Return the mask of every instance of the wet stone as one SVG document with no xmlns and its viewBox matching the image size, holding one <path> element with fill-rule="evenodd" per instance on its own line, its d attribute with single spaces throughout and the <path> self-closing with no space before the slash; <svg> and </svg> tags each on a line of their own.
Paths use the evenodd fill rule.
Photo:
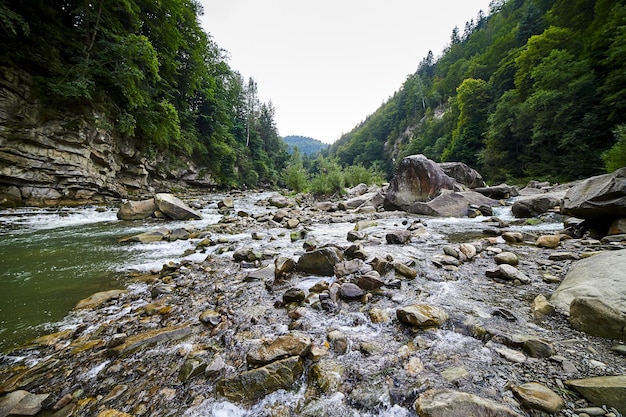
<svg viewBox="0 0 626 417">
<path fill-rule="evenodd" d="M 310 350 L 312 342 L 310 336 L 300 333 L 294 332 L 279 337 L 272 341 L 266 342 L 248 352 L 246 359 L 249 365 L 255 366 L 261 366 L 291 356 L 306 356 Z"/>
<path fill-rule="evenodd" d="M 385 284 L 380 278 L 380 274 L 375 271 L 371 271 L 357 278 L 356 284 L 361 288 L 365 290 L 373 290 L 381 287 Z"/>
<path fill-rule="evenodd" d="M 303 301 L 306 297 L 305 291 L 299 288 L 293 287 L 289 289 L 283 294 L 283 302 L 286 304 L 295 302 L 298 303 Z"/>
<path fill-rule="evenodd" d="M 342 283 L 340 290 L 340 294 L 343 299 L 350 300 L 358 299 L 362 297 L 365 293 L 365 291 L 357 285 L 353 283 Z"/>
<path fill-rule="evenodd" d="M 560 242 L 560 237 L 555 235 L 544 235 L 539 237 L 538 237 L 535 243 L 537 247 L 553 249 L 559 246 Z"/>
<path fill-rule="evenodd" d="M 414 269 L 402 263 L 397 262 L 393 264 L 395 271 L 400 275 L 404 277 L 409 279 L 413 279 L 417 277 L 417 271 Z"/>
<path fill-rule="evenodd" d="M 405 244 L 410 241 L 412 235 L 410 231 L 406 230 L 399 230 L 388 233 L 385 237 L 388 244 Z"/>
<path fill-rule="evenodd" d="M 439 307 L 425 304 L 416 304 L 396 309 L 396 314 L 399 321 L 405 324 L 422 328 L 439 326 L 448 320 L 449 317 L 446 311 Z"/>
<path fill-rule="evenodd" d="M 557 414 L 564 406 L 564 400 L 556 393 L 547 387 L 539 383 L 531 382 L 514 387 L 512 391 L 516 397 L 520 400 L 522 404 L 528 408 L 544 411 L 551 414 Z"/>
<path fill-rule="evenodd" d="M 519 261 L 518 256 L 511 252 L 501 252 L 494 257 L 495 262 L 498 264 L 506 264 L 514 266 L 518 265 Z"/>
</svg>

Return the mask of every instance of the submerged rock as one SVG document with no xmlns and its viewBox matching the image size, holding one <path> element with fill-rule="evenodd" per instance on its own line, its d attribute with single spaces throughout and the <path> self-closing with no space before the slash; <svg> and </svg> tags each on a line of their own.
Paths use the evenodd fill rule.
<svg viewBox="0 0 626 417">
<path fill-rule="evenodd" d="M 327 247 L 304 253 L 299 259 L 296 265 L 296 269 L 302 272 L 321 275 L 324 276 L 332 276 L 334 273 L 334 266 L 342 260 L 342 255 L 338 249 L 333 247 Z"/>
<path fill-rule="evenodd" d="M 78 302 L 74 309 L 81 309 L 98 308 L 103 304 L 122 295 L 127 293 L 127 290 L 110 290 L 96 293 Z"/>
</svg>

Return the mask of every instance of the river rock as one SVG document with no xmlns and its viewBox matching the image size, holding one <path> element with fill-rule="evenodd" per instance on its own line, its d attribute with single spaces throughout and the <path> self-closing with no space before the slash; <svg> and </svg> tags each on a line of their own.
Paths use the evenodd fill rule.
<svg viewBox="0 0 626 417">
<path fill-rule="evenodd" d="M 304 369 L 303 362 L 300 356 L 291 356 L 291 357 L 273 362 L 265 366 L 247 371 L 240 374 L 220 379 L 216 384 L 215 390 L 217 394 L 229 400 L 234 402 L 250 404 L 277 390 L 282 389 L 288 390 L 292 389 L 303 373 Z"/>
<path fill-rule="evenodd" d="M 334 273 L 337 278 L 340 278 L 354 274 L 362 268 L 363 264 L 362 260 L 358 259 L 353 259 L 346 261 L 342 261 L 334 265 Z"/>
<path fill-rule="evenodd" d="M 601 175 L 589 178 L 578 183 L 571 187 L 565 194 L 561 208 L 563 214 L 584 219 L 594 219 L 605 220 L 626 217 L 626 167 L 623 167 L 610 174 Z"/>
<path fill-rule="evenodd" d="M 578 297 L 573 299 L 570 305 L 570 324 L 576 329 L 592 335 L 603 337 L 610 339 L 616 339 L 626 341 L 626 314 L 606 304 L 600 299 L 588 297 Z"/>
<path fill-rule="evenodd" d="M 127 338 L 124 343 L 118 346 L 108 349 L 108 353 L 112 356 L 125 356 L 143 347 L 168 341 L 181 339 L 190 335 L 194 331 L 188 324 L 155 329 L 144 332 Z"/>
<path fill-rule="evenodd" d="M 616 408 L 621 414 L 626 414 L 626 375 L 617 375 L 615 376 L 604 376 L 564 381 L 567 386 L 573 388 L 581 394 L 585 399 L 598 406 L 605 405 Z"/>
<path fill-rule="evenodd" d="M 331 348 L 336 352 L 340 354 L 345 354 L 348 349 L 348 339 L 346 335 L 341 331 L 336 329 L 331 329 L 327 335 L 327 339 L 329 343 Z"/>
<path fill-rule="evenodd" d="M 185 361 L 179 370 L 179 374 L 178 377 L 181 382 L 185 382 L 194 377 L 200 375 L 204 373 L 207 367 L 207 363 L 196 358 L 192 358 Z"/>
<path fill-rule="evenodd" d="M 513 266 L 514 266 L 518 265 L 519 261 L 518 256 L 511 252 L 502 252 L 493 257 L 497 264 L 507 264 Z"/>
<path fill-rule="evenodd" d="M 412 236 L 410 231 L 406 230 L 397 230 L 386 234 L 385 237 L 388 244 L 404 244 L 409 242 Z"/>
<path fill-rule="evenodd" d="M 530 196 L 521 197 L 514 202 L 511 208 L 513 215 L 518 218 L 529 218 L 538 216 L 560 205 L 561 201 L 565 194 L 565 190 L 560 192 L 556 192 Z"/>
<path fill-rule="evenodd" d="M 552 414 L 557 414 L 564 406 L 564 400 L 556 393 L 542 384 L 535 382 L 529 382 L 512 388 L 513 393 L 525 407 L 542 411 Z"/>
<path fill-rule="evenodd" d="M 522 417 L 520 415 L 498 402 L 467 393 L 448 389 L 432 389 L 420 394 L 415 403 L 415 410 L 420 417 L 446 417 L 477 416 Z"/>
<path fill-rule="evenodd" d="M 154 200 L 158 208 L 158 210 L 165 214 L 169 217 L 176 220 L 202 219 L 201 215 L 175 196 L 165 193 L 159 193 L 154 196 Z"/>
<path fill-rule="evenodd" d="M 311 348 L 312 341 L 310 336 L 302 333 L 293 332 L 285 335 L 280 336 L 272 341 L 267 341 L 247 353 L 246 360 L 248 364 L 254 367 L 263 366 L 276 361 L 292 356 L 299 356 L 303 357 L 307 355 Z"/>
<path fill-rule="evenodd" d="M 560 313 L 569 315 L 572 301 L 577 298 L 586 299 L 590 298 L 598 300 L 602 304 L 592 303 L 588 300 L 580 301 L 579 310 L 591 315 L 577 315 L 576 323 L 579 327 L 593 330 L 596 323 L 603 323 L 613 330 L 623 326 L 621 316 L 626 313 L 626 300 L 623 296 L 626 292 L 626 249 L 621 250 L 604 252 L 591 257 L 574 262 L 558 288 L 551 297 L 550 301 Z M 623 332 L 611 333 L 603 337 L 618 338 L 624 338 Z M 607 316 L 603 314 L 608 312 L 614 312 Z"/>
<path fill-rule="evenodd" d="M 472 168 L 461 162 L 445 162 L 438 165 L 443 169 L 444 173 L 455 180 L 460 184 L 462 184 L 471 189 L 482 187 L 486 185 L 481 174 Z"/>
<path fill-rule="evenodd" d="M 348 282 L 341 284 L 340 295 L 343 299 L 349 300 L 358 299 L 362 297 L 365 293 L 365 291 L 357 285 L 353 283 Z"/>
<path fill-rule="evenodd" d="M 262 253 L 258 252 L 251 248 L 240 248 L 233 252 L 233 257 L 234 261 L 239 262 L 252 262 L 261 260 L 263 257 Z"/>
<path fill-rule="evenodd" d="M 560 237 L 556 235 L 543 235 L 538 237 L 535 243 L 537 247 L 553 249 L 558 247 L 560 243 Z"/>
<path fill-rule="evenodd" d="M 157 206 L 153 198 L 145 200 L 137 201 L 128 201 L 122 204 L 119 209 L 117 213 L 117 218 L 121 220 L 138 220 L 145 219 L 152 216 L 157 209 Z"/>
<path fill-rule="evenodd" d="M 284 257 L 282 256 L 275 259 L 274 264 L 275 269 L 274 271 L 275 279 L 278 280 L 286 279 L 291 272 L 295 269 L 296 265 L 295 261 L 289 257 Z"/>
<path fill-rule="evenodd" d="M 409 279 L 413 279 L 417 277 L 417 271 L 409 266 L 399 262 L 397 262 L 393 264 L 393 265 L 395 272 L 404 277 Z"/>
<path fill-rule="evenodd" d="M 499 202 L 473 191 L 453 192 L 445 191 L 428 202 L 414 202 L 406 211 L 416 214 L 420 214 L 439 217 L 466 217 L 472 212 L 471 207 L 476 206 L 484 206 L 489 207 L 498 206 Z"/>
<path fill-rule="evenodd" d="M 535 337 L 525 337 L 522 343 L 523 350 L 530 356 L 534 358 L 547 358 L 556 354 L 553 344 L 548 341 Z"/>
<path fill-rule="evenodd" d="M 213 327 L 217 326 L 221 321 L 222 319 L 221 315 L 218 311 L 211 309 L 210 309 L 203 311 L 199 316 L 199 320 L 206 325 Z"/>
<path fill-rule="evenodd" d="M 79 301 L 75 307 L 75 309 L 94 309 L 99 307 L 103 304 L 122 295 L 128 292 L 125 290 L 110 290 L 96 293 L 86 298 Z"/>
<path fill-rule="evenodd" d="M 148 243 L 160 241 L 164 240 L 170 235 L 170 230 L 166 228 L 158 228 L 158 229 L 142 233 L 132 236 L 119 239 L 119 243 L 127 243 L 131 242 L 144 243 Z"/>
<path fill-rule="evenodd" d="M 399 308 L 396 310 L 396 314 L 399 321 L 405 324 L 421 328 L 430 327 L 435 327 L 440 326 L 447 321 L 449 317 L 447 312 L 442 308 L 425 304 L 417 304 Z"/>
<path fill-rule="evenodd" d="M 529 284 L 531 281 L 529 277 L 524 274 L 524 273 L 513 266 L 508 264 L 500 264 L 496 269 L 486 271 L 486 276 L 493 278 L 499 278 L 508 281 L 514 281 L 516 280 L 523 284 Z"/>
<path fill-rule="evenodd" d="M 341 253 L 337 248 L 331 247 L 326 247 L 324 248 L 318 249 L 302 254 L 299 259 L 296 265 L 296 269 L 301 272 L 325 276 L 330 276 L 334 275 L 334 266 L 344 258 Z"/>
<path fill-rule="evenodd" d="M 277 194 L 270 196 L 269 201 L 270 206 L 273 206 L 279 208 L 284 208 L 290 205 L 289 200 L 285 197 L 281 195 Z"/>
<path fill-rule="evenodd" d="M 544 295 L 540 294 L 540 295 L 536 296 L 533 301 L 531 307 L 532 312 L 535 320 L 541 320 L 548 316 L 554 314 L 555 310 L 554 306 L 550 303 Z"/>
<path fill-rule="evenodd" d="M 384 281 L 381 280 L 380 274 L 376 271 L 370 271 L 358 277 L 356 283 L 359 287 L 365 290 L 373 290 L 381 287 L 384 285 Z"/>
<path fill-rule="evenodd" d="M 218 209 L 225 210 L 229 210 L 234 209 L 234 199 L 231 197 L 225 197 L 217 203 L 217 205 Z"/>
<path fill-rule="evenodd" d="M 42 403 L 48 398 L 50 394 L 33 394 L 27 391 L 22 390 L 18 390 L 8 394 L 0 399 L 0 416 L 33 416 L 40 412 L 43 407 Z"/>
<path fill-rule="evenodd" d="M 510 186 L 506 184 L 501 184 L 496 186 L 475 188 L 473 191 L 477 192 L 490 198 L 499 200 L 502 199 L 507 199 L 511 197 L 515 197 L 519 195 L 519 191 L 518 187 L 514 186 Z"/>
<path fill-rule="evenodd" d="M 518 232 L 512 232 L 509 231 L 502 233 L 502 238 L 508 243 L 520 243 L 524 241 L 524 237 L 522 233 Z"/>
<path fill-rule="evenodd" d="M 420 154 L 406 157 L 402 160 L 395 173 L 386 192 L 385 199 L 385 208 L 398 209 L 411 212 L 411 208 L 415 202 L 425 202 L 431 200 L 440 194 L 442 190 L 455 190 L 455 181 L 445 174 L 445 173 L 438 164 Z"/>
<path fill-rule="evenodd" d="M 330 360 L 322 360 L 310 368 L 308 379 L 308 385 L 309 397 L 318 393 L 334 393 L 338 391 L 343 382 L 344 375 L 346 372 L 345 366 L 336 361 Z"/>
<path fill-rule="evenodd" d="M 305 291 L 299 288 L 293 287 L 285 291 L 283 295 L 283 301 L 285 304 L 294 303 L 292 302 L 298 303 L 303 301 L 306 297 Z"/>
<path fill-rule="evenodd" d="M 133 417 L 132 415 L 127 413 L 123 412 L 113 409 L 107 409 L 102 411 L 96 416 L 99 417 Z"/>
</svg>

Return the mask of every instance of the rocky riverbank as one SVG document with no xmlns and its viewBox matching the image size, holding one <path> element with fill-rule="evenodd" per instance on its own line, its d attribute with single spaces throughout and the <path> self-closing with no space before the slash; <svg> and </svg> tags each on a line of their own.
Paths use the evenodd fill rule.
<svg viewBox="0 0 626 417">
<path fill-rule="evenodd" d="M 529 220 L 477 213 L 474 219 L 437 218 L 381 208 L 380 191 L 360 190 L 366 197 L 356 209 L 352 200 L 317 202 L 305 196 L 294 198 L 280 196 L 259 200 L 254 211 L 237 209 L 237 194 L 221 202 L 224 215 L 220 222 L 198 231 L 190 224 L 182 231 L 161 230 L 159 237 L 192 239 L 205 259 L 168 264 L 157 272 L 130 274 L 126 287 L 82 300 L 55 334 L 44 336 L 2 358 L 0 383 L 0 415 L 79 416 L 205 416 L 209 415 L 304 416 L 404 416 L 497 415 L 621 416 L 624 412 L 626 361 L 624 342 L 576 330 L 565 313 L 549 301 L 571 270 L 590 271 L 575 265 L 608 254 L 622 257 L 604 264 L 603 275 L 623 274 L 625 239 L 616 237 L 601 239 L 563 229 L 560 216 L 553 209 Z"/>
</svg>

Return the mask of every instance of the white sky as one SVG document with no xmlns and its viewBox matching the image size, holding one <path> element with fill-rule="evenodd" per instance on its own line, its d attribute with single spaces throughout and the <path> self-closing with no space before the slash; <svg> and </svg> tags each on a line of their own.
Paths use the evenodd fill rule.
<svg viewBox="0 0 626 417">
<path fill-rule="evenodd" d="M 449 42 L 452 29 L 456 26 L 463 32 L 465 22 L 475 18 L 481 9 L 488 14 L 490 0 L 222 0 L 201 0 L 205 11 L 200 21 L 219 47 L 228 51 L 230 67 L 241 73 L 245 80 L 252 76 L 257 83 L 261 102 L 272 102 L 275 108 L 275 121 L 281 136 L 300 135 L 331 143 L 362 121 L 398 90 L 408 75 L 415 72 L 419 63 L 431 49 L 437 58 Z"/>
</svg>

